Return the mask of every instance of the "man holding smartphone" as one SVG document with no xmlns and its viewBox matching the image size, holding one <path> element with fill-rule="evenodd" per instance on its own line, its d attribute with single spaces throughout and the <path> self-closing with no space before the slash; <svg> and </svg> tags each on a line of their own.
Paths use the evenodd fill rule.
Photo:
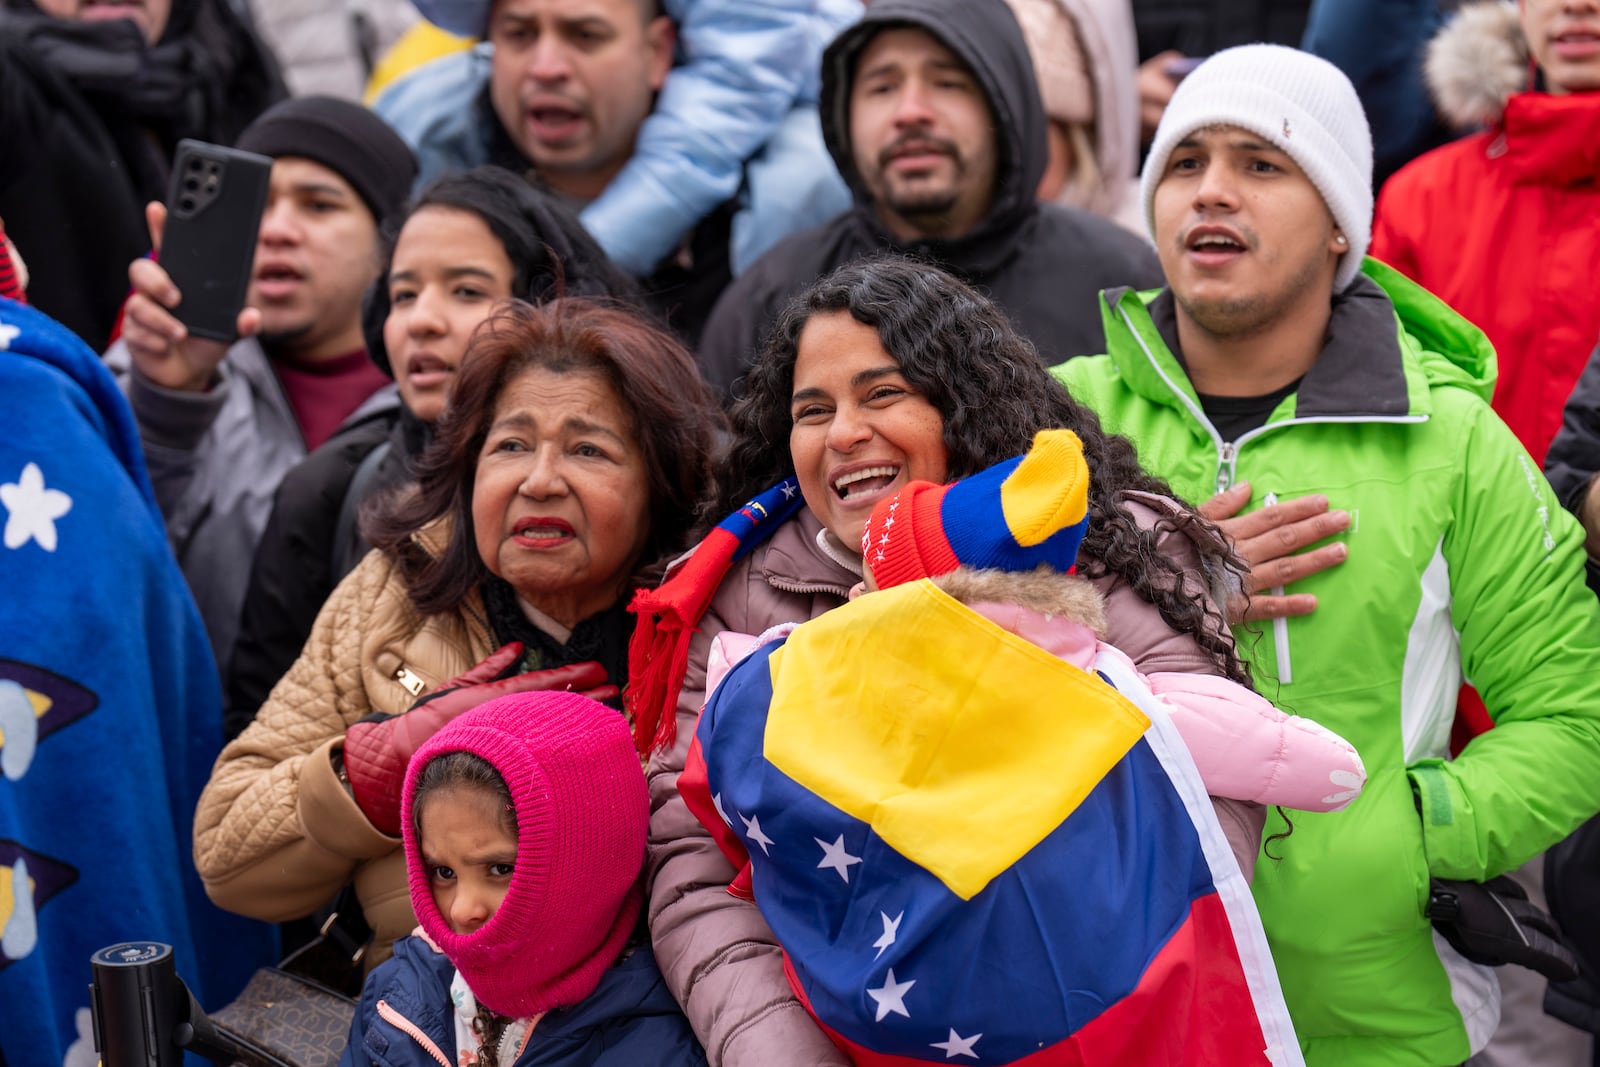
<svg viewBox="0 0 1600 1067">
<path fill-rule="evenodd" d="M 411 151 L 383 121 L 359 105 L 325 96 L 286 100 L 265 113 L 241 134 L 237 147 L 274 159 L 247 297 L 236 323 L 240 339 L 231 344 L 193 336 L 173 312 L 185 298 L 156 259 L 137 259 L 128 270 L 134 293 L 126 304 L 122 336 L 106 358 L 121 375 L 137 420 L 167 532 L 204 618 L 219 667 L 227 669 L 254 550 L 282 476 L 341 426 L 396 403 L 391 382 L 367 359 L 359 323 L 362 296 L 378 272 L 380 224 L 404 202 L 416 170 Z M 146 209 L 158 256 L 167 210 L 158 203 Z"/>
</svg>

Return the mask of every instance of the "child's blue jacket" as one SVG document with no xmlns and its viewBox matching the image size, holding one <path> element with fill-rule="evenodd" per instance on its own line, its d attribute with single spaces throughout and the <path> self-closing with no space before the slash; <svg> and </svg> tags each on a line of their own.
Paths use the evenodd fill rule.
<svg viewBox="0 0 1600 1067">
<path fill-rule="evenodd" d="M 540 1019 L 514 1067 L 705 1067 L 706 1058 L 688 1023 L 662 979 L 648 944 L 644 944 L 607 970 L 595 992 L 575 1007 L 549 1012 Z M 450 987 L 456 971 L 449 959 L 420 938 L 411 935 L 394 943 L 394 957 L 369 974 L 340 1067 L 438 1067 L 441 1061 L 419 1041 L 379 1013 L 379 1001 L 420 1030 L 448 1059 L 448 1067 L 457 1064 Z"/>
</svg>

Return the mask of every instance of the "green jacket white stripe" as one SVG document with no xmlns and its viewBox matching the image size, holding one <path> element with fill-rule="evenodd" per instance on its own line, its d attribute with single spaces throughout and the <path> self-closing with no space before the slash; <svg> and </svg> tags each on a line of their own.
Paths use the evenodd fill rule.
<svg viewBox="0 0 1600 1067">
<path fill-rule="evenodd" d="M 1371 777 L 1363 795 L 1343 813 L 1293 815 L 1293 833 L 1258 861 L 1254 887 L 1297 1030 L 1311 1067 L 1431 1067 L 1459 1063 L 1485 1043 L 1498 1021 L 1498 987 L 1492 972 L 1457 956 L 1423 918 L 1430 875 L 1479 881 L 1518 866 L 1600 810 L 1600 607 L 1584 583 L 1581 528 L 1557 502 L 1537 467 L 1489 406 L 1496 357 L 1482 333 L 1424 290 L 1370 259 L 1361 278 L 1335 303 L 1328 340 L 1316 364 L 1259 429 L 1225 443 L 1207 421 L 1178 358 L 1171 293 L 1110 291 L 1101 298 L 1109 355 L 1072 359 L 1054 370 L 1075 396 L 1099 412 L 1108 429 L 1132 437 L 1146 466 L 1195 503 L 1242 479 L 1254 486 L 1251 506 L 1320 492 L 1351 515 L 1346 562 L 1295 584 L 1295 591 L 1316 594 L 1320 606 L 1310 615 L 1235 631 L 1262 692 L 1282 708 L 1321 721 L 1357 745 Z M 1457 689 L 1464 679 L 1476 686 L 1497 724 L 1451 761 L 1446 752 Z M 1274 814 L 1267 833 L 1286 829 Z"/>
</svg>

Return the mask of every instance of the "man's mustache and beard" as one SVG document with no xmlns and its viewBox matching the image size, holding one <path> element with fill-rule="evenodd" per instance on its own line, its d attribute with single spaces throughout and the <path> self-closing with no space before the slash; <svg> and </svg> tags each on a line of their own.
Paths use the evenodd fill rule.
<svg viewBox="0 0 1600 1067">
<path fill-rule="evenodd" d="M 969 167 L 955 142 L 926 132 L 912 131 L 903 135 L 879 152 L 876 160 L 878 180 L 884 205 L 895 214 L 920 229 L 936 231 L 938 223 L 948 217 L 956 206 Z M 891 169 L 891 163 L 901 156 L 934 154 L 945 156 L 951 164 L 947 171 L 935 163 L 935 169 L 910 174 Z"/>
</svg>

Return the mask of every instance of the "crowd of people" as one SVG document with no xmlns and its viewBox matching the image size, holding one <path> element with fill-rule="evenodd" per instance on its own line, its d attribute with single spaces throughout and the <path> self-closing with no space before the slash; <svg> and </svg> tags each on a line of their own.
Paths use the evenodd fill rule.
<svg viewBox="0 0 1600 1067">
<path fill-rule="evenodd" d="M 1595 1067 L 1600 1055 L 1600 490 L 1600 305 L 1583 287 L 1600 265 L 1600 0 L 1214 0 L 374 0 L 318 6 L 232 0 L 0 0 L 0 572 L 0 1066 L 113 1063 L 88 956 L 117 941 L 163 941 L 201 1006 L 223 1009 L 259 968 L 336 957 L 314 976 L 349 1007 L 341 1064 L 876 1066 L 928 1062 L 1360 1067 Z M 217 191 L 173 164 L 184 139 L 231 148 L 265 175 L 248 283 L 236 306 L 162 257 L 224 219 L 191 208 Z M 233 327 L 220 338 L 187 313 L 220 300 Z"/>
</svg>

